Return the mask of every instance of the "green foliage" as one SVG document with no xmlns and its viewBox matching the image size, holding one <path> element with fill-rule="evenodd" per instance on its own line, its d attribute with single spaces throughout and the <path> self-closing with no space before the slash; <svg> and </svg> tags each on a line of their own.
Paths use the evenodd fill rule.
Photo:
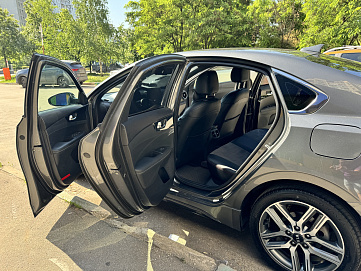
<svg viewBox="0 0 361 271">
<path fill-rule="evenodd" d="M 13 16 L 9 14 L 8 10 L 0 8 L 0 52 L 4 59 L 4 65 L 6 65 L 6 60 L 9 58 L 19 58 L 23 54 L 29 51 L 29 47 L 28 43 L 25 38 L 20 32 L 18 22 Z"/>
<path fill-rule="evenodd" d="M 179 0 L 140 0 L 138 1 L 130 1 L 126 6 L 128 9 L 127 16 L 127 20 L 134 29 L 134 47 L 141 56 L 148 56 L 156 54 L 173 52 L 196 49 L 205 49 L 217 47 L 238 46 L 249 45 L 249 38 L 247 38 L 248 30 L 245 24 L 246 1 L 226 0 L 205 0 L 201 1 Z"/>
<path fill-rule="evenodd" d="M 305 26 L 305 30 L 301 40 L 300 47 L 308 46 L 321 43 L 325 43 L 328 47 L 332 47 L 344 45 L 360 45 L 361 41 L 361 0 L 311 0 L 306 0 L 303 6 L 303 10 L 306 15 L 304 22 Z"/>
<path fill-rule="evenodd" d="M 304 15 L 302 12 L 302 0 L 285 0 L 281 1 L 267 0 L 255 0 L 248 8 L 247 16 L 250 20 L 249 25 L 253 28 L 252 37 L 252 45 L 260 47 L 293 48 L 298 42 L 298 38 L 302 31 L 302 26 Z"/>
</svg>

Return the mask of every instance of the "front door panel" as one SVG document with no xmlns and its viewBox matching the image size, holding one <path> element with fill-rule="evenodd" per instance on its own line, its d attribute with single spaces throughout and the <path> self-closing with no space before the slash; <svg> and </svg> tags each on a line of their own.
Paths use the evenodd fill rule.
<svg viewBox="0 0 361 271">
<path fill-rule="evenodd" d="M 24 115 L 17 128 L 17 150 L 19 158 L 28 186 L 30 202 L 34 215 L 38 214 L 51 200 L 56 194 L 62 191 L 81 174 L 77 153 L 78 146 L 81 138 L 89 132 L 89 122 L 87 100 L 85 95 L 68 66 L 56 59 L 46 56 L 34 54 L 30 65 L 28 82 L 25 97 L 25 104 Z M 55 84 L 59 77 L 67 84 L 60 85 Z M 49 81 L 50 76 L 56 78 Z"/>
</svg>

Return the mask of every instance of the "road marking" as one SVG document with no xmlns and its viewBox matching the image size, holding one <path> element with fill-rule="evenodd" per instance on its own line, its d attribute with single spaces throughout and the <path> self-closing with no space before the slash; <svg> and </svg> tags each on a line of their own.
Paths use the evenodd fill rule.
<svg viewBox="0 0 361 271">
<path fill-rule="evenodd" d="M 148 239 L 148 248 L 147 265 L 147 271 L 153 271 L 152 265 L 151 262 L 151 250 L 153 242 L 153 237 L 155 233 L 153 230 L 149 229 L 148 229 L 147 233 Z"/>
<path fill-rule="evenodd" d="M 67 263 L 64 262 L 55 258 L 50 258 L 52 259 L 48 259 L 56 265 L 63 271 L 70 271 L 69 267 L 68 267 Z"/>
</svg>

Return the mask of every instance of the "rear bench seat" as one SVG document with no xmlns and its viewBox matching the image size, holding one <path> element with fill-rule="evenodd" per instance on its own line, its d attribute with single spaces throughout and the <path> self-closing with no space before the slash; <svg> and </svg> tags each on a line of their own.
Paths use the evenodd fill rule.
<svg viewBox="0 0 361 271">
<path fill-rule="evenodd" d="M 218 148 L 209 154 L 207 158 L 208 166 L 212 176 L 213 181 L 218 184 L 222 184 L 229 180 L 237 170 L 245 161 L 251 153 L 257 146 L 266 134 L 269 129 L 255 129 L 228 143 Z"/>
</svg>

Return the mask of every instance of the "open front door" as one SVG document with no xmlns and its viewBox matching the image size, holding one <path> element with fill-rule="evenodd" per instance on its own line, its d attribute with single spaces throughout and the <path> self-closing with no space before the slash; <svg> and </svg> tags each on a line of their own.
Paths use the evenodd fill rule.
<svg viewBox="0 0 361 271">
<path fill-rule="evenodd" d="M 83 139 L 80 144 L 79 153 L 83 172 L 96 191 L 111 208 L 120 216 L 128 218 L 141 213 L 146 209 L 160 203 L 172 186 L 175 171 L 174 146 L 174 127 L 173 123 L 174 109 L 178 86 L 185 62 L 185 57 L 174 55 L 163 55 L 142 61 L 134 66 L 105 117 L 102 124 Z"/>
<path fill-rule="evenodd" d="M 35 216 L 49 203 L 56 194 L 62 191 L 81 174 L 78 158 L 78 146 L 81 138 L 90 132 L 88 112 L 87 99 L 83 91 L 69 67 L 61 61 L 54 58 L 42 55 L 34 54 L 31 61 L 28 78 L 24 107 L 24 114 L 17 128 L 16 141 L 18 157 L 27 182 L 31 207 Z"/>
</svg>

